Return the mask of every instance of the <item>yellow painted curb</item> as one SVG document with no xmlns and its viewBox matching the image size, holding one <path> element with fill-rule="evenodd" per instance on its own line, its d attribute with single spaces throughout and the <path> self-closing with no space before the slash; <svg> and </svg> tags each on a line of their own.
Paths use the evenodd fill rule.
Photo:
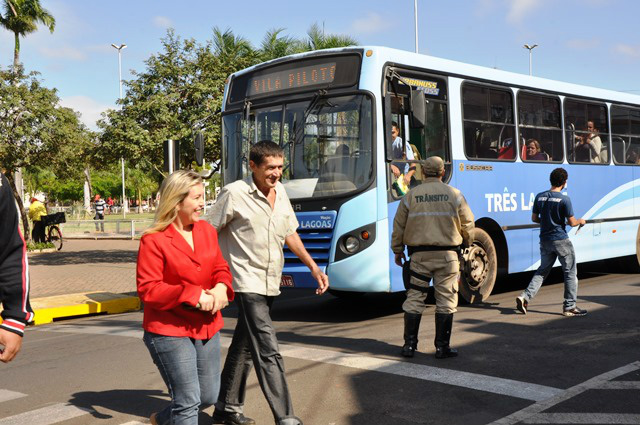
<svg viewBox="0 0 640 425">
<path fill-rule="evenodd" d="M 73 294 L 31 299 L 31 306 L 35 314 L 33 325 L 40 325 L 50 323 L 55 319 L 99 313 L 112 314 L 138 310 L 142 307 L 138 297 L 121 294 L 102 292 Z"/>
</svg>

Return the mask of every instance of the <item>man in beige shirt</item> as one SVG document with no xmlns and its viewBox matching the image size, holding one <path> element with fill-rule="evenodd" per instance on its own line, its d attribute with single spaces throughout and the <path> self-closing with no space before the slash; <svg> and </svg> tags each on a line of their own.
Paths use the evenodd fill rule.
<svg viewBox="0 0 640 425">
<path fill-rule="evenodd" d="M 459 265 L 458 252 L 461 246 L 469 246 L 472 241 L 471 232 L 474 227 L 474 217 L 461 191 L 442 182 L 444 174 L 444 162 L 440 157 L 434 156 L 424 160 L 423 173 L 426 179 L 424 183 L 410 190 L 400 202 L 394 221 L 391 249 L 395 254 L 395 263 L 401 267 L 405 261 L 404 250 L 406 245 L 411 259 L 410 266 L 411 276 L 406 300 L 403 304 L 405 326 L 404 334 L 405 344 L 402 349 L 402 356 L 413 357 L 417 346 L 419 326 L 429 283 L 433 277 L 436 302 L 436 334 L 435 338 L 436 358 L 444 358 L 457 356 L 457 351 L 449 346 L 453 319 L 458 300 L 458 281 Z"/>
<path fill-rule="evenodd" d="M 246 381 L 252 366 L 255 366 L 261 388 L 270 406 L 277 425 L 301 425 L 302 421 L 294 416 L 292 404 L 285 377 L 283 359 L 279 352 L 276 334 L 270 316 L 270 310 L 275 298 L 280 292 L 281 271 L 284 263 L 283 246 L 285 242 L 289 248 L 310 270 L 318 285 L 317 294 L 323 294 L 329 287 L 328 277 L 318 267 L 306 250 L 297 232 L 298 223 L 284 188 L 279 181 L 282 175 L 284 152 L 278 145 L 270 141 L 262 141 L 252 146 L 250 153 L 251 176 L 228 185 L 223 188 L 208 218 L 218 231 L 220 247 L 230 267 L 239 311 L 237 324 L 221 377 L 221 388 L 213 418 L 215 424 L 247 425 L 256 423 L 243 415 Z"/>
</svg>

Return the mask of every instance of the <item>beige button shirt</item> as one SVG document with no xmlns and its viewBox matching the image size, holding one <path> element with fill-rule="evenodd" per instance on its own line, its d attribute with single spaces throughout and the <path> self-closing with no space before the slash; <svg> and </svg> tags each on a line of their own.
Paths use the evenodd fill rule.
<svg viewBox="0 0 640 425">
<path fill-rule="evenodd" d="M 211 211 L 207 216 L 207 220 L 216 228 L 219 234 L 219 244 L 223 254 L 230 267 L 233 278 L 233 287 L 236 292 L 248 292 L 271 296 L 279 295 L 282 269 L 284 264 L 283 246 L 286 238 L 296 232 L 298 222 L 284 187 L 279 181 L 276 185 L 276 198 L 273 211 L 266 197 L 255 184 L 251 175 L 243 180 L 239 180 L 224 187 Z"/>
</svg>

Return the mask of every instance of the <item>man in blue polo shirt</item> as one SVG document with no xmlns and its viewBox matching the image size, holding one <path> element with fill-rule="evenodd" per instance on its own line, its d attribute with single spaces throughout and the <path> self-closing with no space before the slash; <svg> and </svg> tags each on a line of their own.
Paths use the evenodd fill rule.
<svg viewBox="0 0 640 425">
<path fill-rule="evenodd" d="M 528 286 L 516 300 L 517 309 L 526 315 L 529 302 L 534 298 L 558 257 L 564 273 L 564 293 L 563 316 L 585 316 L 588 312 L 577 307 L 576 301 L 578 285 L 577 268 L 574 249 L 565 229 L 566 223 L 572 227 L 586 224 L 585 219 L 575 219 L 570 198 L 560 192 L 565 188 L 568 177 L 567 171 L 562 168 L 556 168 L 550 175 L 551 189 L 540 193 L 536 196 L 532 211 L 532 221 L 540 224 L 540 243 L 541 263 Z"/>
</svg>

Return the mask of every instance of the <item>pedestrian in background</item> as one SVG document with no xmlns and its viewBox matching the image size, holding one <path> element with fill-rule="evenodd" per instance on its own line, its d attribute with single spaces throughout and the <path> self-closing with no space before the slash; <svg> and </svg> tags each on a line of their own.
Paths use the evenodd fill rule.
<svg viewBox="0 0 640 425">
<path fill-rule="evenodd" d="M 94 219 L 100 222 L 95 224 L 96 232 L 99 230 L 104 233 L 104 215 L 106 206 L 106 202 L 103 200 L 99 194 L 96 194 L 94 200 L 94 206 L 95 214 Z"/>
<path fill-rule="evenodd" d="M 404 345 L 400 354 L 406 357 L 413 357 L 417 348 L 419 328 L 430 279 L 434 281 L 436 304 L 435 324 L 436 332 L 434 343 L 436 350 L 435 357 L 439 359 L 457 356 L 457 350 L 450 347 L 453 318 L 458 302 L 458 276 L 460 268 L 458 254 L 461 248 L 470 246 L 472 241 L 471 231 L 474 227 L 474 217 L 461 191 L 442 182 L 445 171 L 443 159 L 434 155 L 424 161 L 423 172 L 425 179 L 422 184 L 410 190 L 400 202 L 394 220 L 391 248 L 395 255 L 395 263 L 401 267 L 405 261 L 404 249 L 406 245 L 410 258 L 410 281 L 403 306 L 404 314 Z"/>
<path fill-rule="evenodd" d="M 33 226 L 32 234 L 32 238 L 34 242 L 39 243 L 45 242 L 46 238 L 45 231 L 46 227 L 42 218 L 47 215 L 47 211 L 45 205 L 41 202 L 35 197 L 32 197 L 28 212 L 28 217 L 32 220 Z"/>
<path fill-rule="evenodd" d="M 2 306 L 0 330 L 0 361 L 7 363 L 14 359 L 21 348 L 25 326 L 33 320 L 34 315 L 29 300 L 30 285 L 28 271 L 28 264 L 26 244 L 19 227 L 19 216 L 14 197 L 8 181 L 4 174 L 0 173 L 0 302 Z"/>
<path fill-rule="evenodd" d="M 523 315 L 527 313 L 528 304 L 536 295 L 557 259 L 560 261 L 564 275 L 564 293 L 563 316 L 586 316 L 587 311 L 577 307 L 577 292 L 578 288 L 577 267 L 574 248 L 566 232 L 566 224 L 572 227 L 586 224 L 585 219 L 575 219 L 570 198 L 561 192 L 566 186 L 568 178 L 568 172 L 562 168 L 556 168 L 551 172 L 550 177 L 551 188 L 536 195 L 532 211 L 532 221 L 540 224 L 540 250 L 541 262 L 527 288 L 516 299 L 516 307 Z"/>
<path fill-rule="evenodd" d="M 161 198 L 153 224 L 141 238 L 137 264 L 137 289 L 144 306 L 143 326 L 145 343 L 170 393 L 172 403 L 161 411 L 151 415 L 151 424 L 197 425 L 199 408 L 213 405 L 217 399 L 220 385 L 220 372 L 221 360 L 219 331 L 223 325 L 221 311 L 234 296 L 229 268 L 219 248 L 217 232 L 210 224 L 199 219 L 203 209 L 204 186 L 201 178 L 196 172 L 180 170 L 175 172 L 165 179 L 160 188 Z"/>
<path fill-rule="evenodd" d="M 284 262 L 283 247 L 285 242 L 290 250 L 310 269 L 312 277 L 318 282 L 317 294 L 323 294 L 329 287 L 328 277 L 319 268 L 306 250 L 297 232 L 298 222 L 284 187 L 280 182 L 283 168 L 284 152 L 275 142 L 261 141 L 252 146 L 249 153 L 249 163 L 252 175 L 223 187 L 209 215 L 210 220 L 220 233 L 221 248 L 230 265 L 239 313 L 238 320 L 222 373 L 220 394 L 213 417 L 215 424 L 240 425 L 255 424 L 254 420 L 243 416 L 243 410 L 247 378 L 254 365 L 262 391 L 268 402 L 277 425 L 301 425 L 302 421 L 295 416 L 285 376 L 283 359 L 279 351 L 277 337 L 270 315 L 270 311 L 276 296 L 280 294 L 281 275 Z"/>
</svg>

